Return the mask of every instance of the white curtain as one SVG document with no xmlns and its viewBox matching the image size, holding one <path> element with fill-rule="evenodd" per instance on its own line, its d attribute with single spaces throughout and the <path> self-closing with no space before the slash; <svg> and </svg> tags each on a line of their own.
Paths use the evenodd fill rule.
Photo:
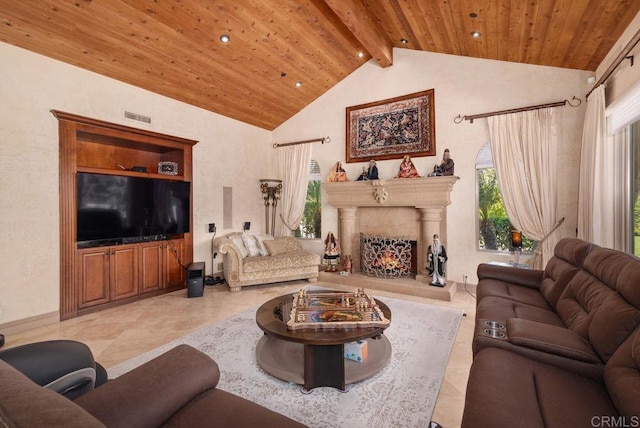
<svg viewBox="0 0 640 428">
<path fill-rule="evenodd" d="M 611 229 L 612 242 L 607 246 L 620 251 L 629 252 L 631 247 L 630 238 L 632 233 L 631 226 L 631 215 L 630 204 L 631 184 L 630 179 L 631 175 L 630 166 L 630 145 L 631 138 L 630 127 L 625 127 L 614 135 L 608 137 L 607 142 L 608 149 L 611 161 L 607 163 L 611 166 L 609 176 L 611 181 L 609 194 L 611 199 L 612 213 L 608 215 L 612 218 L 610 225 Z"/>
<path fill-rule="evenodd" d="M 279 175 L 283 181 L 283 187 L 281 195 L 281 205 L 282 205 L 280 217 L 282 221 L 281 236 L 290 236 L 299 226 L 304 210 L 308 181 L 312 148 L 311 144 L 301 144 L 277 149 L 278 151 L 278 165 Z"/>
<path fill-rule="evenodd" d="M 548 108 L 504 115 L 488 117 L 491 149 L 499 185 L 506 212 L 513 226 L 522 231 L 524 235 L 539 242 L 537 252 L 540 257 L 534 257 L 534 268 L 542 268 L 553 254 L 553 250 L 559 238 L 558 232 L 554 230 L 558 224 L 556 179 L 557 173 L 557 142 L 555 113 L 553 108 Z"/>
<path fill-rule="evenodd" d="M 630 130 L 626 123 L 622 126 L 615 126 L 615 134 L 607 135 L 607 109 L 605 109 L 605 90 L 603 85 L 594 90 L 588 99 L 588 103 L 583 132 L 579 195 L 578 237 L 608 248 L 612 248 L 625 252 L 630 250 L 630 209 L 629 205 L 630 185 L 629 179 L 630 175 Z M 611 123 L 622 122 L 617 120 Z"/>
<path fill-rule="evenodd" d="M 602 245 L 602 241 L 606 234 L 604 226 L 608 220 L 602 206 L 604 194 L 608 191 L 603 180 L 604 175 L 603 166 L 604 151 L 606 147 L 605 90 L 603 84 L 593 90 L 587 100 L 587 107 L 583 129 L 580 174 L 578 210 L 578 237 L 582 239 Z"/>
</svg>

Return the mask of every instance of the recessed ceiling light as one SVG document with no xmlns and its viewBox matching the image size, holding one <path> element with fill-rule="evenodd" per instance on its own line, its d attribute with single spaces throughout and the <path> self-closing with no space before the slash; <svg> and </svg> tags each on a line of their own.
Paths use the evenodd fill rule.
<svg viewBox="0 0 640 428">
<path fill-rule="evenodd" d="M 358 52 L 357 56 L 359 57 L 357 58 L 361 58 L 364 57 L 364 53 L 362 52 Z"/>
<path fill-rule="evenodd" d="M 300 87 L 302 86 L 302 82 L 300 81 L 296 81 L 295 84 L 296 87 Z"/>
<path fill-rule="evenodd" d="M 230 36 L 225 34 L 224 34 L 220 36 L 220 40 L 222 43 L 226 43 L 230 42 Z"/>
<path fill-rule="evenodd" d="M 403 44 L 408 44 L 408 40 L 404 38 L 403 38 L 399 40 L 401 41 L 400 42 Z"/>
<path fill-rule="evenodd" d="M 471 31 L 471 36 L 475 38 L 477 38 L 481 36 L 481 33 L 477 31 L 473 31 L 472 33 Z"/>
</svg>

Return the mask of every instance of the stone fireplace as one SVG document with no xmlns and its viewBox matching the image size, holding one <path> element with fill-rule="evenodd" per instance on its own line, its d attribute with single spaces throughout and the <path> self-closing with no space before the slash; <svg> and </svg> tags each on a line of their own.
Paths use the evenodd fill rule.
<svg viewBox="0 0 640 428">
<path fill-rule="evenodd" d="M 426 270 L 427 250 L 434 234 L 439 234 L 442 243 L 447 246 L 447 206 L 451 203 L 450 194 L 454 184 L 459 178 L 455 176 L 441 176 L 407 179 L 398 179 L 323 183 L 329 204 L 337 208 L 339 224 L 337 235 L 342 248 L 342 256 L 352 255 L 354 274 L 362 274 L 360 234 L 383 237 L 399 237 L 411 241 L 416 241 L 416 276 L 410 278 L 414 285 L 426 289 L 432 289 L 438 287 L 427 287 L 429 278 Z M 455 283 L 449 280 L 446 288 L 438 290 L 448 292 L 450 297 L 455 291 Z"/>
</svg>

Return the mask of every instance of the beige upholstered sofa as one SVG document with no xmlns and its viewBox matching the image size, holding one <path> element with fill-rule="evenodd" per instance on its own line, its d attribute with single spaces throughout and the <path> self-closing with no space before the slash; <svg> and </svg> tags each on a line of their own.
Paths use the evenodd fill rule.
<svg viewBox="0 0 640 428">
<path fill-rule="evenodd" d="M 305 252 L 296 238 L 290 237 L 273 237 L 269 235 L 258 235 L 235 232 L 214 240 L 214 246 L 220 254 L 224 255 L 224 276 L 231 292 L 239 291 L 241 287 L 253 285 L 301 279 L 306 279 L 310 282 L 317 281 L 321 259 L 318 254 Z"/>
</svg>

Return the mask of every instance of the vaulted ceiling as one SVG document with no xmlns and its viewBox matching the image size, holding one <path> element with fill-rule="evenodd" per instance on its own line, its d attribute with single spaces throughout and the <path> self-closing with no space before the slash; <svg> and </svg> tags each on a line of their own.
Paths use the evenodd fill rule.
<svg viewBox="0 0 640 428">
<path fill-rule="evenodd" d="M 372 57 L 382 67 L 393 66 L 393 47 L 583 70 L 595 70 L 640 9 L 640 0 L 196 0 L 0 0 L 0 40 L 196 106 L 270 130 L 283 123 Z M 228 44 L 220 41 L 222 34 L 230 37 Z"/>
</svg>

